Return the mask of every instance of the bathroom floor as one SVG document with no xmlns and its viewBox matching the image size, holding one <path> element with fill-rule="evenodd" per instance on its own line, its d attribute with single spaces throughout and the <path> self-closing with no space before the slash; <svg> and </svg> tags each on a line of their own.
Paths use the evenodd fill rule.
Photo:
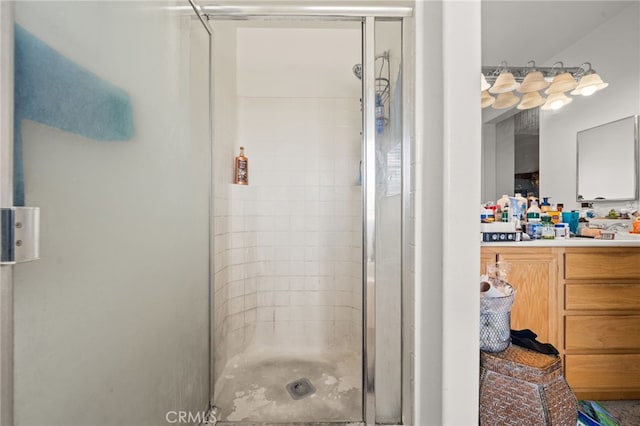
<svg viewBox="0 0 640 426">
<path fill-rule="evenodd" d="M 612 400 L 610 401 L 599 401 L 599 403 L 619 421 L 620 426 L 640 426 L 640 400 Z"/>
<path fill-rule="evenodd" d="M 299 422 L 357 422 L 361 420 L 362 414 L 361 404 L 362 400 L 361 355 L 354 353 L 332 353 L 294 356 L 289 354 L 258 353 L 238 355 L 229 361 L 216 383 L 215 392 L 215 404 L 218 408 L 220 422 L 292 423 Z M 314 393 L 295 400 L 286 388 L 288 384 L 302 378 L 308 379 L 316 390 Z"/>
</svg>

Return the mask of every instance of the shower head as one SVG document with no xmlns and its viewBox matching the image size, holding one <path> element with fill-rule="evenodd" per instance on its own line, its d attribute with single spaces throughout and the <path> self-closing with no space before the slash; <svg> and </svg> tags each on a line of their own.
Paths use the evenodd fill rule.
<svg viewBox="0 0 640 426">
<path fill-rule="evenodd" d="M 355 64 L 352 69 L 353 72 L 356 77 L 361 80 L 362 78 L 362 65 L 360 64 Z"/>
</svg>

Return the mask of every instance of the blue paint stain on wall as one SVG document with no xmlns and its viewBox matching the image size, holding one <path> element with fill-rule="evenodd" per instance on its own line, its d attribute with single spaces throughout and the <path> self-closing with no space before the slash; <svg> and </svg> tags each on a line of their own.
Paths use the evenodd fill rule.
<svg viewBox="0 0 640 426">
<path fill-rule="evenodd" d="M 25 187 L 23 166 L 22 133 L 21 129 L 23 119 L 32 120 L 62 130 L 100 141 L 118 141 L 127 140 L 135 136 L 130 98 L 126 92 L 70 60 L 37 38 L 20 26 L 15 25 L 15 57 L 14 170 L 14 205 L 23 207 L 25 200 Z"/>
</svg>

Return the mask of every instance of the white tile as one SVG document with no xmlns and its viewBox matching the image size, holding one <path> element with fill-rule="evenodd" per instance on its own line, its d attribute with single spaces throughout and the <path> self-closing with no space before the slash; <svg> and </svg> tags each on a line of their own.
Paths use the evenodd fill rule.
<svg viewBox="0 0 640 426">
<path fill-rule="evenodd" d="M 291 262 L 290 263 L 290 267 L 289 274 L 292 276 L 299 277 L 307 275 L 312 275 L 307 273 L 306 262 L 302 261 L 293 261 Z"/>
<path fill-rule="evenodd" d="M 274 321 L 269 322 L 265 322 L 257 321 L 255 329 L 255 343 L 265 343 L 269 342 L 273 340 L 274 332 Z"/>
<path fill-rule="evenodd" d="M 272 307 L 274 304 L 274 293 L 271 291 L 259 291 L 257 294 L 257 306 L 258 308 L 265 307 Z"/>
<path fill-rule="evenodd" d="M 274 292 L 274 306 L 278 307 L 279 306 L 289 306 L 291 298 L 290 297 L 290 293 L 288 292 Z"/>
<path fill-rule="evenodd" d="M 305 277 L 304 280 L 304 288 L 306 291 L 310 291 L 319 290 L 320 286 L 320 282 L 321 278 L 319 277 Z"/>
<path fill-rule="evenodd" d="M 257 289 L 259 292 L 264 291 L 272 291 L 274 290 L 274 286 L 275 278 L 272 276 L 259 276 L 257 280 Z"/>
<path fill-rule="evenodd" d="M 295 291 L 291 293 L 291 297 L 290 302 L 291 306 L 295 306 L 299 308 L 303 311 L 306 309 L 304 307 L 306 303 L 306 293 L 303 291 Z"/>
<path fill-rule="evenodd" d="M 232 330 L 236 330 L 240 329 L 244 327 L 244 312 L 238 312 L 240 313 L 232 314 L 228 319 L 231 331 Z"/>
<path fill-rule="evenodd" d="M 317 261 L 308 261 L 304 262 L 304 275 L 307 276 L 316 276 L 318 275 L 320 271 L 320 267 L 321 263 Z"/>
<path fill-rule="evenodd" d="M 244 299 L 244 309 L 247 310 L 251 310 L 256 308 L 257 304 L 257 294 L 255 293 L 251 293 L 249 294 L 245 294 Z"/>
<path fill-rule="evenodd" d="M 303 246 L 307 245 L 306 236 L 304 231 L 294 231 L 290 232 L 290 244 L 293 246 Z"/>
<path fill-rule="evenodd" d="M 245 250 L 242 248 L 235 248 L 229 251 L 229 261 L 230 265 L 236 265 L 234 266 L 240 265 L 245 263 L 248 259 L 245 258 Z"/>
<path fill-rule="evenodd" d="M 337 321 L 343 321 L 347 322 L 352 320 L 352 308 L 345 306 L 338 306 L 334 308 L 334 319 Z"/>
<path fill-rule="evenodd" d="M 246 270 L 242 264 L 237 264 L 239 265 L 231 265 L 229 268 L 229 280 L 231 281 L 235 281 L 242 280 L 247 277 L 246 276 Z"/>
<path fill-rule="evenodd" d="M 340 302 L 335 304 L 337 305 L 344 306 L 347 306 L 352 303 L 353 299 L 353 292 L 351 291 L 336 291 L 334 292 L 336 300 Z"/>
<path fill-rule="evenodd" d="M 274 307 L 270 306 L 268 307 L 258 306 L 255 311 L 256 311 L 256 321 L 259 322 L 265 322 L 274 321 L 274 311 L 275 313 Z"/>
<path fill-rule="evenodd" d="M 319 186 L 320 178 L 319 173 L 315 170 L 310 170 L 306 169 L 304 175 L 304 183 L 306 186 L 306 192 L 305 196 L 307 200 L 314 200 L 318 199 L 319 193 L 318 184 Z"/>
<path fill-rule="evenodd" d="M 243 279 L 238 281 L 233 281 L 228 284 L 228 297 L 230 298 L 234 298 L 245 295 L 244 294 L 244 283 Z"/>
<path fill-rule="evenodd" d="M 231 315 L 239 313 L 243 311 L 244 309 L 244 298 L 242 297 L 237 297 L 229 300 L 228 309 L 228 311 Z"/>
<path fill-rule="evenodd" d="M 290 242 L 290 236 L 289 232 L 284 231 L 274 232 L 275 236 L 275 245 L 285 246 L 289 244 Z"/>
<path fill-rule="evenodd" d="M 244 311 L 244 320 L 245 326 L 248 324 L 255 324 L 255 323 L 257 319 L 257 309 L 250 309 L 246 311 Z"/>
<path fill-rule="evenodd" d="M 286 321 L 290 321 L 291 319 L 291 311 L 289 306 L 276 306 L 275 309 L 275 321 L 277 322 Z"/>
<path fill-rule="evenodd" d="M 297 216 L 297 215 L 291 217 L 290 228 L 292 231 L 304 231 L 306 227 L 306 217 L 301 215 Z"/>
<path fill-rule="evenodd" d="M 275 271 L 275 275 L 278 276 L 289 276 L 290 274 L 290 266 L 291 262 L 287 261 L 276 261 L 275 263 L 274 261 Z"/>
<path fill-rule="evenodd" d="M 290 248 L 290 260 L 293 261 L 304 261 L 305 259 L 305 250 L 308 248 L 302 245 L 292 245 Z"/>
<path fill-rule="evenodd" d="M 275 328 L 273 336 L 273 345 L 282 345 L 289 346 L 291 343 L 291 321 L 284 321 L 275 323 Z"/>
</svg>

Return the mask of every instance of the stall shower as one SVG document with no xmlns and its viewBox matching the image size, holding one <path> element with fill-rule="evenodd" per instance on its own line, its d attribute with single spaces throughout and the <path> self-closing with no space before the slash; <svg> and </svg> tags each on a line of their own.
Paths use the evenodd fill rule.
<svg viewBox="0 0 640 426">
<path fill-rule="evenodd" d="M 213 400 L 222 422 L 351 422 L 363 420 L 363 204 L 362 81 L 362 26 L 361 22 L 245 21 L 211 21 L 214 34 L 213 63 L 214 87 L 214 239 Z M 378 381 L 387 386 L 388 396 L 378 405 L 379 417 L 400 421 L 400 225 L 401 129 L 390 116 L 400 113 L 399 92 L 394 106 L 389 73 L 395 72 L 394 90 L 399 89 L 400 46 L 399 27 L 390 26 L 386 32 L 397 56 L 382 49 L 376 60 L 376 123 L 377 167 L 381 169 L 377 188 L 380 249 L 377 280 L 381 298 L 378 302 L 384 313 L 381 360 L 390 361 Z M 233 159 L 242 145 L 249 160 L 249 186 L 231 185 Z"/>
<path fill-rule="evenodd" d="M 40 259 L 10 267 L 11 307 L 0 302 L 0 326 L 11 331 L 1 335 L 0 422 L 24 426 L 46 423 L 51 426 L 162 425 L 190 417 L 194 425 L 213 415 L 219 425 L 327 423 L 410 424 L 411 399 L 412 310 L 405 308 L 412 299 L 412 166 L 411 77 L 404 69 L 411 50 L 404 32 L 411 23 L 412 8 L 357 6 L 315 13 L 306 6 L 233 5 L 232 9 L 185 0 L 143 2 L 0 2 L 1 77 L 14 69 L 10 48 L 15 49 L 16 69 L 24 71 L 13 87 L 0 77 L 3 94 L 14 90 L 15 98 L 0 97 L 0 110 L 15 112 L 15 136 L 0 138 L 3 152 L 15 153 L 16 181 L 6 167 L 0 175 L 7 187 L 17 184 L 18 203 L 40 208 Z M 248 185 L 234 185 L 234 161 L 242 146 L 248 161 Z M 31 89 L 48 102 L 42 116 L 28 115 Z M 120 101 L 119 115 L 96 92 Z M 48 76 L 25 85 L 34 68 Z M 53 82 L 53 65 L 65 68 Z M 37 68 L 24 60 L 41 60 Z"/>
</svg>

